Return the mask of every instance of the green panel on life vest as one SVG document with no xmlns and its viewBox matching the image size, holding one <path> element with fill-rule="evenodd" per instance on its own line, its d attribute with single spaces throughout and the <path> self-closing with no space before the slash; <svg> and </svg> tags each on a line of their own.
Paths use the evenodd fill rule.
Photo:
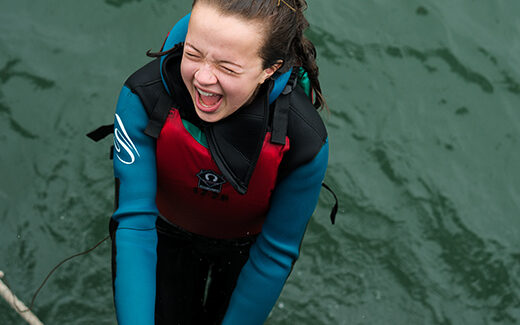
<svg viewBox="0 0 520 325">
<path fill-rule="evenodd" d="M 306 94 L 309 98 L 311 97 L 310 92 L 311 91 L 310 80 L 306 71 L 301 67 L 299 69 L 298 79 L 298 83 L 304 90 Z"/>
<path fill-rule="evenodd" d="M 185 128 L 195 140 L 205 147 L 208 148 L 208 146 L 207 139 L 205 135 L 200 129 L 190 122 L 183 119 L 182 118 L 182 122 Z"/>
</svg>

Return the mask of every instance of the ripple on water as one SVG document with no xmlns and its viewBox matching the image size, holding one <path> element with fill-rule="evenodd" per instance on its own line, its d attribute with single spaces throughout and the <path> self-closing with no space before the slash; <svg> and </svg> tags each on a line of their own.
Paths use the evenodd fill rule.
<svg viewBox="0 0 520 325">
<path fill-rule="evenodd" d="M 21 64 L 21 59 L 11 59 L 5 63 L 5 64 L 0 70 L 0 84 L 4 85 L 13 78 L 19 78 L 27 80 L 34 85 L 36 89 L 45 90 L 55 87 L 55 81 L 50 80 L 27 72 L 16 68 Z M 2 101 L 3 95 L 0 87 L 0 115 L 6 114 L 10 129 L 22 137 L 28 139 L 36 139 L 39 137 L 28 130 L 12 116 L 12 111 L 6 103 Z"/>
<path fill-rule="evenodd" d="M 55 82 L 51 80 L 38 76 L 28 72 L 15 69 L 15 67 L 19 65 L 21 61 L 20 59 L 10 59 L 0 70 L 0 82 L 3 84 L 7 83 L 10 79 L 14 77 L 18 77 L 29 80 L 37 89 L 43 89 L 43 90 L 52 88 L 55 86 Z"/>
<path fill-rule="evenodd" d="M 377 166 L 388 181 L 388 191 L 397 191 L 395 207 L 378 203 L 371 187 L 363 182 L 353 167 L 338 163 L 330 166 L 335 176 L 330 185 L 338 192 L 342 212 L 338 217 L 338 224 L 341 229 L 340 243 L 331 244 L 325 238 L 321 240 L 311 239 L 309 245 L 313 247 L 311 254 L 315 265 L 322 265 L 312 271 L 321 274 L 325 281 L 317 283 L 323 287 L 332 286 L 344 296 L 339 305 L 359 310 L 363 304 L 369 305 L 381 299 L 386 306 L 410 311 L 415 322 L 422 323 L 480 322 L 484 311 L 489 322 L 517 323 L 520 286 L 517 279 L 519 272 L 518 255 L 512 254 L 510 249 L 499 242 L 487 239 L 476 233 L 466 226 L 453 201 L 438 190 L 434 182 L 424 181 L 422 170 L 413 168 L 413 157 L 407 155 L 400 146 L 390 148 L 383 142 L 373 142 L 366 147 L 372 155 L 369 164 Z M 336 254 L 342 255 L 345 261 L 336 261 L 328 256 Z M 468 110 L 462 107 L 457 110 L 458 115 L 466 115 Z M 310 231 L 326 230 L 311 224 Z M 317 299 L 308 302 L 327 308 Z M 365 170 L 373 170 L 370 166 L 365 165 Z M 338 228 L 331 228 L 329 232 L 333 233 Z M 385 183 L 380 180 L 379 187 Z M 323 265 L 331 265 L 330 269 Z"/>
<path fill-rule="evenodd" d="M 423 245 L 435 245 L 438 249 L 437 259 L 441 262 L 434 270 L 445 277 L 444 282 L 436 283 L 437 287 L 444 287 L 445 292 L 450 292 L 449 297 L 453 302 L 475 310 L 488 310 L 488 320 L 503 322 L 516 322 L 519 316 L 515 312 L 520 302 L 520 285 L 515 279 L 518 274 L 518 266 L 513 266 L 517 263 L 507 247 L 503 247 L 500 243 L 482 238 L 467 227 L 462 220 L 453 202 L 433 186 L 422 181 L 429 195 L 424 198 L 411 197 L 411 202 L 417 210 L 418 214 L 421 219 L 422 233 L 420 238 Z M 460 296 L 466 297 L 461 301 Z"/>
<path fill-rule="evenodd" d="M 106 4 L 111 6 L 118 7 L 118 8 L 131 3 L 134 2 L 139 2 L 142 0 L 105 0 L 105 2 Z"/>
<path fill-rule="evenodd" d="M 450 68 L 452 73 L 454 73 L 467 82 L 477 84 L 485 93 L 493 93 L 494 88 L 491 82 L 484 76 L 465 65 L 453 54 L 449 48 L 440 48 L 422 51 L 409 46 L 400 47 L 392 46 L 388 46 L 384 49 L 386 54 L 392 57 L 401 59 L 408 58 L 413 58 L 419 60 L 427 70 L 432 73 L 438 71 L 438 68 L 432 63 L 428 61 L 433 58 L 438 58 L 445 62 Z"/>
<path fill-rule="evenodd" d="M 365 62 L 366 58 L 365 50 L 363 46 L 352 41 L 348 40 L 340 40 L 331 32 L 317 26 L 314 26 L 308 30 L 308 37 L 313 40 L 316 47 L 319 47 L 320 51 L 320 56 L 322 56 L 334 63 L 340 65 L 347 59 L 353 59 L 360 63 Z"/>
</svg>

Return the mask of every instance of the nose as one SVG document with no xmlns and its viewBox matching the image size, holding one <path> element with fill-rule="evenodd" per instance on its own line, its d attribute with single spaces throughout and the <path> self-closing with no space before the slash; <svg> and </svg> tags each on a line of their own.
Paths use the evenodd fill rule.
<svg viewBox="0 0 520 325">
<path fill-rule="evenodd" d="M 204 85 L 209 85 L 214 84 L 218 81 L 213 71 L 213 67 L 206 63 L 202 64 L 195 74 L 194 77 L 199 84 Z"/>
</svg>

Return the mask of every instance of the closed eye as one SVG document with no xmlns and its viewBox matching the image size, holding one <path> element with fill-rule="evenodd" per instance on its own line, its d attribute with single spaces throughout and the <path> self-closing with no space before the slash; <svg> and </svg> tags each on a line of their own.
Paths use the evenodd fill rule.
<svg viewBox="0 0 520 325">
<path fill-rule="evenodd" d="M 187 52 L 184 53 L 186 57 L 190 58 L 195 59 L 199 58 L 199 55 L 193 53 Z"/>
<path fill-rule="evenodd" d="M 221 66 L 221 67 L 226 73 L 233 74 L 238 74 L 237 72 L 231 69 L 224 66 Z"/>
</svg>

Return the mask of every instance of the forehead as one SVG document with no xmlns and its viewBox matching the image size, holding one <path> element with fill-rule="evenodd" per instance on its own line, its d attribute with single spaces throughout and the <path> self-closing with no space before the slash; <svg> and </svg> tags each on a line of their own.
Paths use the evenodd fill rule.
<svg viewBox="0 0 520 325">
<path fill-rule="evenodd" d="M 220 56 L 215 59 L 231 59 L 244 61 L 260 59 L 259 52 L 264 40 L 264 27 L 260 21 L 256 20 L 249 20 L 233 15 L 224 14 L 214 7 L 203 2 L 199 2 L 194 7 L 191 14 L 186 41 L 205 54 L 213 56 Z"/>
</svg>

